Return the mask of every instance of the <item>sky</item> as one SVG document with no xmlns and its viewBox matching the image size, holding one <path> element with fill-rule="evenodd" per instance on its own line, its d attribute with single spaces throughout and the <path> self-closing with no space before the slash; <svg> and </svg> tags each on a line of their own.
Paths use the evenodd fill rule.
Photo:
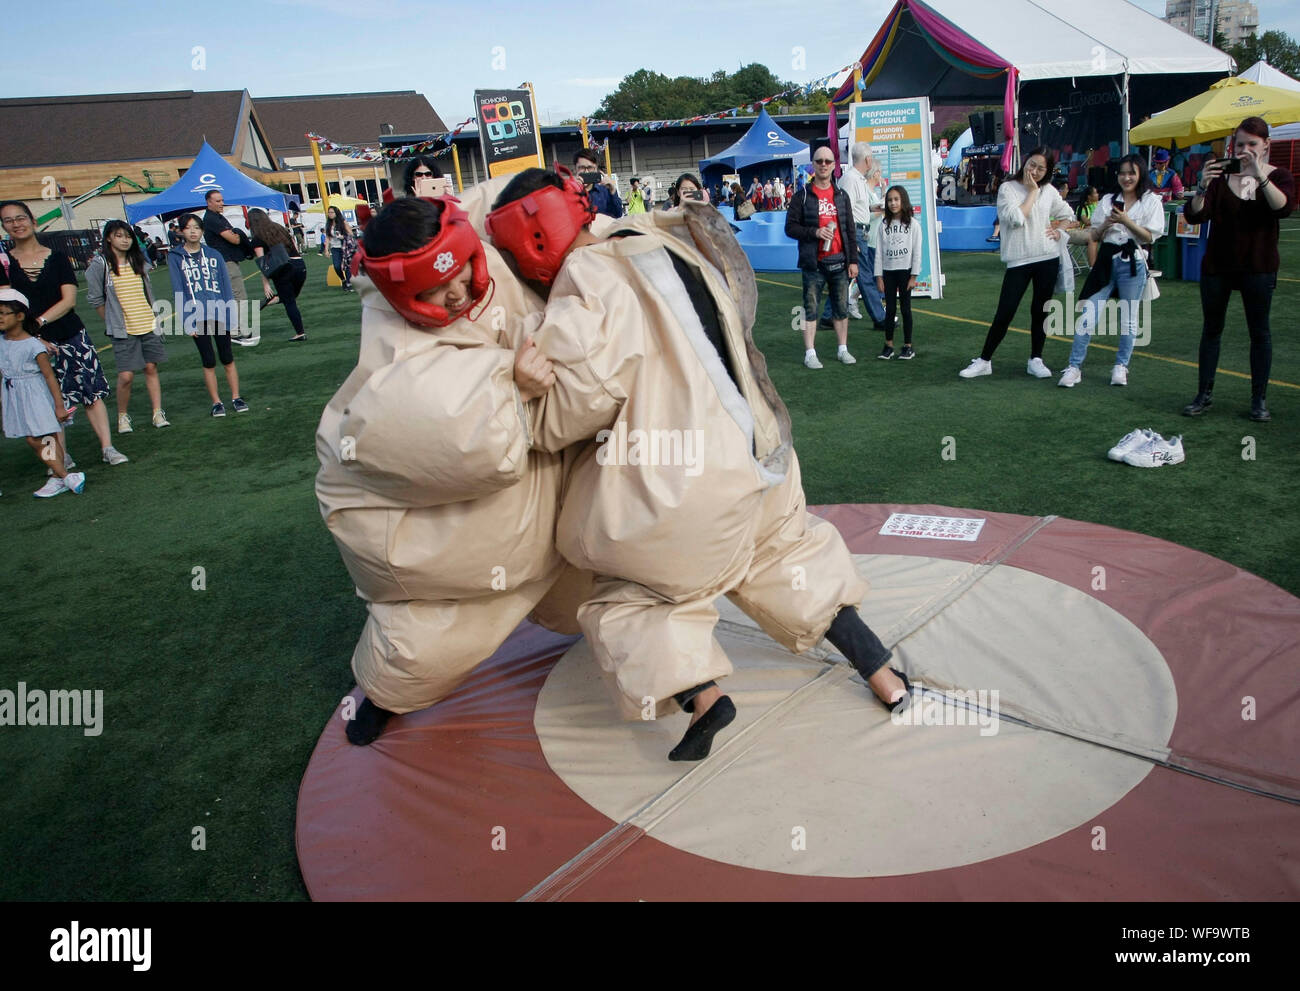
<svg viewBox="0 0 1300 991">
<path fill-rule="evenodd" d="M 765 63 L 778 77 L 802 83 L 830 73 L 858 59 L 892 5 L 892 0 L 819 0 L 814 8 L 781 0 L 664 0 L 653 5 L 572 3 L 567 0 L 514 0 L 448 5 L 411 0 L 228 0 L 216 6 L 133 1 L 118 6 L 63 0 L 11 4 L 5 16 L 6 70 L 0 92 L 7 97 L 183 90 L 247 89 L 254 97 L 412 89 L 425 95 L 449 128 L 472 115 L 472 90 L 533 82 L 543 124 L 591 113 L 622 77 L 643 67 L 667 75 L 705 76 L 752 62 Z M 1300 4 L 1293 0 L 1257 0 L 1261 30 L 1278 29 L 1300 39 Z M 1163 15 L 1164 0 L 1138 0 L 1137 7 Z"/>
</svg>

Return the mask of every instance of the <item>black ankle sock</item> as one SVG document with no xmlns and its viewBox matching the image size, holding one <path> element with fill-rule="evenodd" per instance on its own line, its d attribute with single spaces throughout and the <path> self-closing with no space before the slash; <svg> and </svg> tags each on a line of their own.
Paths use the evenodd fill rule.
<svg viewBox="0 0 1300 991">
<path fill-rule="evenodd" d="M 681 741 L 669 754 L 669 761 L 695 761 L 703 759 L 709 755 L 715 734 L 731 723 L 736 715 L 736 709 L 729 697 L 724 695 L 716 701 L 710 709 L 688 728 Z"/>
<path fill-rule="evenodd" d="M 395 714 L 372 703 L 369 699 L 365 697 L 357 710 L 353 719 L 347 722 L 346 735 L 350 743 L 360 746 L 369 745 L 381 734 L 388 720 Z"/>
<path fill-rule="evenodd" d="M 890 660 L 892 653 L 866 625 L 854 607 L 845 605 L 838 613 L 825 635 L 827 640 L 847 658 L 864 679 L 869 678 Z"/>
</svg>

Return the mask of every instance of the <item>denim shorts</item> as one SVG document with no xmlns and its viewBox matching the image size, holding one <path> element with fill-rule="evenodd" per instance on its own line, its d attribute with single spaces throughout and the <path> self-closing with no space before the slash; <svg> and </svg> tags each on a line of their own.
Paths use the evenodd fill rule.
<svg viewBox="0 0 1300 991">
<path fill-rule="evenodd" d="M 848 298 L 849 278 L 846 265 L 837 272 L 828 274 L 820 267 L 813 270 L 802 270 L 804 319 L 810 322 L 818 320 L 823 291 L 829 286 L 832 320 L 843 320 L 848 318 Z"/>
</svg>

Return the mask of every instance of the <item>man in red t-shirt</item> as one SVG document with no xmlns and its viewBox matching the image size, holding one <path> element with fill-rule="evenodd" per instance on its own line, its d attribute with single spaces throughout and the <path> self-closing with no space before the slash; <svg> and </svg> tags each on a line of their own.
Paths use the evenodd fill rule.
<svg viewBox="0 0 1300 991">
<path fill-rule="evenodd" d="M 847 350 L 848 290 L 850 282 L 857 277 L 857 247 L 852 210 L 847 194 L 832 182 L 835 160 L 831 147 L 822 145 L 815 148 L 812 159 L 815 171 L 813 182 L 792 196 L 785 224 L 785 234 L 799 242 L 798 262 L 803 281 L 805 366 L 812 369 L 823 368 L 815 352 L 814 341 L 823 290 L 829 289 L 833 324 L 838 340 L 837 358 L 844 364 L 854 364 L 857 360 Z"/>
</svg>

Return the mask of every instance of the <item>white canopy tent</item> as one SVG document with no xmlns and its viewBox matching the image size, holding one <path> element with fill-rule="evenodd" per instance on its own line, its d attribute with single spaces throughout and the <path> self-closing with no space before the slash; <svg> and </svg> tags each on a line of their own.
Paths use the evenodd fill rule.
<svg viewBox="0 0 1300 991">
<path fill-rule="evenodd" d="M 1239 74 L 1238 78 L 1250 80 L 1256 83 L 1281 89 L 1300 91 L 1300 82 L 1273 67 L 1264 61 L 1259 61 L 1244 72 Z M 1300 140 L 1300 123 L 1293 123 L 1270 128 L 1270 140 L 1279 141 Z"/>
<path fill-rule="evenodd" d="M 1039 0 L 899 0 L 863 57 L 866 90 L 857 98 L 871 100 L 927 95 L 933 103 L 1004 104 L 1006 73 L 989 67 L 1011 65 L 1019 76 L 1013 113 L 1024 127 L 1021 107 L 1035 113 L 1052 107 L 1066 114 L 1096 115 L 1119 108 L 1120 126 L 1114 129 L 1126 151 L 1129 122 L 1205 90 L 1210 83 L 1236 69 L 1232 58 L 1124 0 Z"/>
</svg>

